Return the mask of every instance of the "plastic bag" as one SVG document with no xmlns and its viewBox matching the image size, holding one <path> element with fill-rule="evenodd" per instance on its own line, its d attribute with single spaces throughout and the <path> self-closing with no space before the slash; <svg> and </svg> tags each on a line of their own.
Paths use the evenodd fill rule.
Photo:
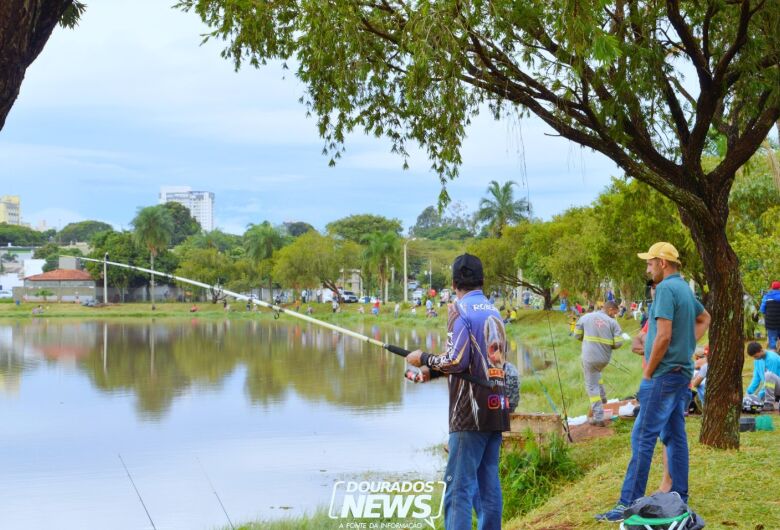
<svg viewBox="0 0 780 530">
<path fill-rule="evenodd" d="M 701 530 L 705 525 L 703 519 L 693 512 L 681 498 L 677 492 L 658 493 L 635 500 L 624 512 L 624 520 L 621 526 L 621 530 L 662 530 L 666 529 L 683 530 Z"/>
</svg>

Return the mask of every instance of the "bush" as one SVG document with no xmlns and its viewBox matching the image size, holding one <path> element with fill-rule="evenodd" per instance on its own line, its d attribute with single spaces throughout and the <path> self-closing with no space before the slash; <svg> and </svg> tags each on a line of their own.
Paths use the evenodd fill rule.
<svg viewBox="0 0 780 530">
<path fill-rule="evenodd" d="M 569 454 L 569 447 L 561 437 L 554 436 L 549 443 L 541 446 L 537 443 L 533 434 L 529 431 L 525 437 L 525 449 L 521 451 L 504 452 L 499 465 L 499 471 L 503 494 L 503 520 L 508 520 L 531 511 L 551 497 L 557 486 L 577 479 L 583 474 Z"/>
</svg>

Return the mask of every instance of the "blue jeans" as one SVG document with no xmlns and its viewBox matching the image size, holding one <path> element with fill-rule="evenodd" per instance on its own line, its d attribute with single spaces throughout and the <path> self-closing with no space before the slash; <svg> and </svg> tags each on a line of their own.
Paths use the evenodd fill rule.
<svg viewBox="0 0 780 530">
<path fill-rule="evenodd" d="M 780 332 L 780 330 L 776 329 L 772 329 L 766 328 L 767 335 L 768 339 L 768 348 L 774 350 L 776 346 Z"/>
<path fill-rule="evenodd" d="M 660 437 L 667 450 L 669 469 L 673 481 L 672 490 L 678 492 L 683 500 L 687 503 L 688 491 L 689 457 L 684 414 L 690 398 L 689 377 L 679 372 L 671 372 L 649 380 L 643 379 L 639 388 L 638 399 L 640 403 L 640 411 L 633 428 L 631 438 L 632 454 L 621 491 L 620 503 L 627 506 L 645 494 L 650 466 L 657 440 Z"/>
<path fill-rule="evenodd" d="M 450 433 L 449 440 L 449 456 L 444 479 L 446 486 L 444 501 L 445 530 L 472 530 L 472 507 L 477 511 L 479 530 L 501 530 L 502 496 L 498 472 L 499 453 L 502 436 L 500 432 L 463 431 Z"/>
</svg>

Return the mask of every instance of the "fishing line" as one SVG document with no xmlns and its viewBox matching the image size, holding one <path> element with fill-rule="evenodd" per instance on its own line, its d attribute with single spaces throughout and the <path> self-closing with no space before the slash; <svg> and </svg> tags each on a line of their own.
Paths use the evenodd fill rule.
<svg viewBox="0 0 780 530">
<path fill-rule="evenodd" d="M 549 311 L 545 311 L 548 323 L 548 327 L 550 335 L 557 375 L 561 395 L 563 412 L 564 414 L 564 427 L 569 441 L 573 443 L 573 441 L 568 423 L 568 417 L 566 403 L 562 385 L 562 381 L 560 376 L 558 359 L 554 341 L 549 313 Z"/>
<path fill-rule="evenodd" d="M 124 461 L 118 452 L 118 456 L 125 470 L 130 481 L 133 486 L 151 524 L 154 530 L 156 530 L 156 527 L 154 523 L 138 489 Z"/>
<path fill-rule="evenodd" d="M 213 484 L 200 459 L 196 455 L 196 460 L 197 460 L 205 477 L 206 477 L 208 482 L 224 513 L 229 523 L 232 530 L 236 530 L 226 510 L 224 505 Z"/>
</svg>

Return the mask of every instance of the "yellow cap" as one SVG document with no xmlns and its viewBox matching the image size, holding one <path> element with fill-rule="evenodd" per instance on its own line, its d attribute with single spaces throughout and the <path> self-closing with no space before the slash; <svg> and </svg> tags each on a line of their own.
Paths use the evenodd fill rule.
<svg viewBox="0 0 780 530">
<path fill-rule="evenodd" d="M 640 259 L 647 260 L 656 258 L 674 262 L 680 264 L 679 254 L 676 248 L 671 244 L 667 242 L 657 242 L 651 246 L 648 252 L 637 254 Z"/>
</svg>

